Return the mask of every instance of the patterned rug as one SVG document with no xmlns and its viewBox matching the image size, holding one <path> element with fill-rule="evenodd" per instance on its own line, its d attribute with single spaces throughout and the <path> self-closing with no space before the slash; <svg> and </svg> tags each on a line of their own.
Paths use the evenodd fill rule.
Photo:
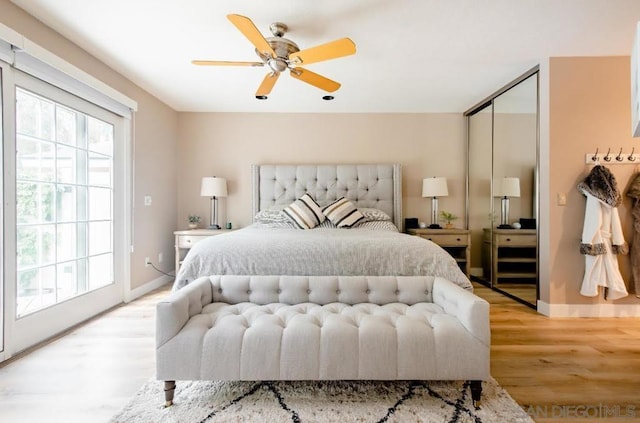
<svg viewBox="0 0 640 423">
<path fill-rule="evenodd" d="M 146 383 L 120 413 L 112 418 L 111 423 L 207 423 L 230 422 L 453 422 L 495 423 L 504 422 L 515 423 L 532 421 L 522 408 L 493 379 L 484 383 L 480 410 L 473 407 L 467 382 L 417 381 L 394 381 L 388 382 L 368 381 L 258 382 L 178 382 L 173 406 L 165 409 L 162 405 L 164 400 L 161 382 L 153 380 Z"/>
</svg>

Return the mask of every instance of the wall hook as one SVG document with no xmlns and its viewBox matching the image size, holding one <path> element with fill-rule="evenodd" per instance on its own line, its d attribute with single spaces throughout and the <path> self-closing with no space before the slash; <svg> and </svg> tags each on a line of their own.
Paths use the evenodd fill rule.
<svg viewBox="0 0 640 423">
<path fill-rule="evenodd" d="M 630 162 L 634 162 L 636 159 L 635 155 L 634 157 L 635 146 L 634 148 L 633 146 L 632 151 L 630 154 L 627 158 Z"/>
<path fill-rule="evenodd" d="M 623 158 L 622 154 L 623 148 L 621 148 L 619 154 L 615 157 L 616 161 L 621 162 L 625 159 Z"/>
<path fill-rule="evenodd" d="M 598 160 L 598 154 L 599 148 L 596 148 L 596 152 L 595 153 L 592 157 L 592 160 L 595 162 L 599 161 Z"/>
<path fill-rule="evenodd" d="M 611 148 L 609 148 L 606 155 L 602 158 L 607 162 L 611 161 L 610 152 Z"/>
</svg>

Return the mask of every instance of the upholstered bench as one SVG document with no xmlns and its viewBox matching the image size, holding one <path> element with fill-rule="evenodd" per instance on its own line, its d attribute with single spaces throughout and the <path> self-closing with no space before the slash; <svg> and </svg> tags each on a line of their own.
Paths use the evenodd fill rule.
<svg viewBox="0 0 640 423">
<path fill-rule="evenodd" d="M 486 301 L 441 277 L 349 276 L 226 276 L 201 277 L 157 304 L 157 323 L 156 344 L 157 378 L 165 381 L 165 399 L 168 405 L 172 404 L 175 380 L 470 380 L 473 399 L 479 401 L 482 381 L 489 378 L 489 353 L 490 347 L 489 306 Z"/>
</svg>

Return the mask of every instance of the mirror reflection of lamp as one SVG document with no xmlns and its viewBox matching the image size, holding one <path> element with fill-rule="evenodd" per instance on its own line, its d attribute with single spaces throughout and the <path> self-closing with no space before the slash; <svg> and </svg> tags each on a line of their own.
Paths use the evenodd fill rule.
<svg viewBox="0 0 640 423">
<path fill-rule="evenodd" d="M 509 229 L 514 228 L 509 223 L 509 197 L 520 197 L 520 181 L 518 177 L 503 177 L 505 178 L 495 180 L 495 185 L 494 197 L 501 197 L 501 224 L 497 227 L 500 229 Z"/>
<path fill-rule="evenodd" d="M 432 197 L 431 223 L 427 228 L 434 229 L 442 229 L 438 223 L 438 197 L 448 196 L 447 181 L 445 177 L 434 177 L 423 179 L 422 193 L 422 197 Z"/>
<path fill-rule="evenodd" d="M 215 177 L 203 177 L 201 187 L 201 196 L 210 197 L 211 201 L 211 208 L 209 229 L 220 229 L 218 222 L 218 197 L 227 197 L 227 182 L 225 178 Z"/>
</svg>

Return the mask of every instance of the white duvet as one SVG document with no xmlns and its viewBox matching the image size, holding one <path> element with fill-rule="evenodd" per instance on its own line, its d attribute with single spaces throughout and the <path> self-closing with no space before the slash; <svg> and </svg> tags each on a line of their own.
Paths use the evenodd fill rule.
<svg viewBox="0 0 640 423">
<path fill-rule="evenodd" d="M 427 275 L 441 276 L 469 290 L 473 289 L 471 284 L 452 257 L 439 246 L 420 237 L 399 233 L 391 223 L 393 230 L 382 230 L 379 222 L 369 222 L 356 228 L 348 229 L 320 228 L 305 230 L 278 227 L 272 228 L 257 223 L 246 228 L 208 238 L 194 245 L 186 256 L 174 283 L 173 289 L 177 290 L 201 276 L 230 274 L 237 275 L 315 275 L 322 276 L 345 275 L 384 276 L 390 275 L 407 276 Z"/>
</svg>

